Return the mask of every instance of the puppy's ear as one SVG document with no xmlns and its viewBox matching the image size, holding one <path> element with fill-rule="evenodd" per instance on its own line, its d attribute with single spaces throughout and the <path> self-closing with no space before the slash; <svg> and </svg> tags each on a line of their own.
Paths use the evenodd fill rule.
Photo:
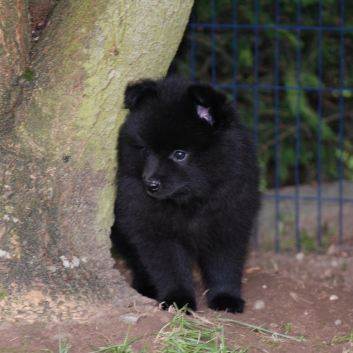
<svg viewBox="0 0 353 353">
<path fill-rule="evenodd" d="M 127 87 L 125 91 L 124 103 L 126 108 L 131 109 L 133 108 L 146 97 L 155 95 L 156 93 L 156 82 L 152 80 L 148 79 L 134 83 L 130 83 Z"/>
<path fill-rule="evenodd" d="M 192 84 L 188 89 L 188 93 L 195 105 L 196 110 L 198 115 L 200 119 L 206 120 L 209 124 L 214 125 L 219 125 L 224 118 L 222 112 L 223 108 L 226 103 L 226 98 L 225 94 L 215 89 L 211 86 L 206 84 Z"/>
</svg>

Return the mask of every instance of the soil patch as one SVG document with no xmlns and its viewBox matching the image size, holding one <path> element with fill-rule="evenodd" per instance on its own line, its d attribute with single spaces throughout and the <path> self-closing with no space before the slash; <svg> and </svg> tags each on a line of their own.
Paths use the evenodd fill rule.
<svg viewBox="0 0 353 353">
<path fill-rule="evenodd" d="M 263 325 L 274 331 L 294 336 L 304 336 L 307 340 L 300 342 L 285 340 L 266 334 L 260 333 L 233 323 L 224 323 L 228 346 L 234 348 L 246 345 L 252 346 L 247 352 L 331 352 L 344 353 L 353 352 L 353 341 L 338 342 L 337 337 L 350 337 L 353 326 L 353 258 L 347 246 L 342 251 L 338 248 L 331 249 L 330 255 L 287 255 L 252 253 L 248 260 L 244 277 L 243 297 L 246 301 L 246 308 L 243 314 L 235 314 L 216 312 L 208 309 L 205 302 L 199 273 L 195 270 L 195 281 L 199 305 L 197 315 L 212 321 L 217 317 L 241 321 L 259 326 Z M 41 352 L 46 348 L 58 353 L 59 331 L 63 340 L 67 340 L 72 346 L 69 353 L 88 353 L 100 347 L 123 342 L 128 334 L 130 338 L 158 331 L 172 319 L 173 313 L 159 311 L 157 305 L 141 309 L 136 307 L 123 309 L 113 308 L 102 308 L 101 312 L 83 323 L 65 321 L 58 323 L 6 324 L 0 325 L 0 352 L 17 353 Z M 147 343 L 147 353 L 155 349 L 155 336 L 152 335 L 135 343 L 132 348 L 137 352 Z M 131 325 L 123 321 L 122 315 L 131 313 L 138 314 L 137 324 Z M 129 280 L 129 271 L 120 265 L 120 269 Z"/>
</svg>

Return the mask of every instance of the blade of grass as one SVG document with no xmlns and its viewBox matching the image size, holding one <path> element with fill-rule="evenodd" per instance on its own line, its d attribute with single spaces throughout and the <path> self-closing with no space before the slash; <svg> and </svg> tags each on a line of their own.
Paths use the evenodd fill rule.
<svg viewBox="0 0 353 353">
<path fill-rule="evenodd" d="M 296 341 L 298 342 L 305 341 L 305 339 L 303 336 L 297 337 L 279 333 L 263 327 L 254 325 L 239 321 L 238 320 L 226 319 L 218 317 L 217 320 L 220 321 L 233 323 L 250 328 L 254 330 L 255 330 L 273 335 L 287 339 Z"/>
<path fill-rule="evenodd" d="M 60 328 L 59 330 L 58 341 L 59 349 L 59 353 L 68 353 L 72 346 L 67 342 L 63 342 L 61 338 Z M 51 350 L 47 349 L 40 349 L 41 351 L 45 351 L 51 353 L 55 353 Z"/>
<path fill-rule="evenodd" d="M 351 331 L 350 337 L 334 337 L 331 342 L 334 344 L 337 343 L 346 342 L 344 341 L 349 341 L 353 342 L 353 328 Z"/>
<path fill-rule="evenodd" d="M 131 324 L 128 329 L 127 333 L 125 337 L 124 343 L 116 345 L 111 345 L 104 347 L 100 347 L 99 349 L 92 352 L 90 353 L 110 353 L 108 352 L 115 353 L 132 353 L 131 346 L 132 343 L 139 340 L 149 336 L 155 335 L 158 333 L 153 333 L 137 336 L 129 340 L 128 339 L 129 334 L 131 329 Z M 146 346 L 144 349 L 139 352 L 141 353 L 146 352 Z"/>
</svg>

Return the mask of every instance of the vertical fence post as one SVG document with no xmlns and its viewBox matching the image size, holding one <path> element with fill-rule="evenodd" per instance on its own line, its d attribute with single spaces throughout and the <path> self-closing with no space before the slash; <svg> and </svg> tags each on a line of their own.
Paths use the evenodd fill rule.
<svg viewBox="0 0 353 353">
<path fill-rule="evenodd" d="M 190 48 L 190 58 L 191 76 L 191 80 L 194 81 L 195 81 L 196 75 L 196 67 L 195 69 L 196 59 L 195 57 L 196 53 L 196 49 L 195 30 L 195 12 L 196 11 L 192 10 L 190 20 L 190 29 L 191 33 Z"/>
<path fill-rule="evenodd" d="M 319 79 L 318 96 L 318 109 L 317 107 L 318 115 L 317 142 L 317 202 L 317 207 L 318 211 L 317 218 L 317 242 L 319 253 L 321 252 L 322 244 L 322 228 L 321 223 L 322 217 L 322 180 L 321 176 L 322 170 L 322 159 L 321 155 L 322 151 L 322 92 L 323 94 L 322 87 L 323 68 L 322 63 L 322 43 L 323 31 L 322 21 L 323 7 L 322 0 L 319 0 L 319 16 L 318 20 L 319 24 L 318 33 L 318 75 Z"/>
<path fill-rule="evenodd" d="M 237 30 L 237 19 L 238 15 L 237 8 L 237 0 L 233 0 L 233 45 L 232 43 L 233 49 L 233 95 L 234 105 L 236 109 L 237 107 L 237 77 L 238 71 L 237 60 L 238 62 L 237 53 L 237 39 L 238 35 Z"/>
<path fill-rule="evenodd" d="M 280 249 L 280 233 L 279 229 L 280 223 L 280 218 L 279 205 L 280 207 L 279 189 L 280 185 L 279 180 L 280 167 L 279 132 L 280 127 L 279 124 L 279 67 L 280 63 L 279 54 L 279 25 L 280 7 L 279 0 L 276 0 L 275 7 L 275 21 L 276 25 L 275 32 L 275 61 L 274 59 L 275 67 L 274 69 L 275 73 L 275 113 L 275 215 L 276 219 L 275 240 L 275 249 L 278 253 Z"/>
<path fill-rule="evenodd" d="M 258 75 L 259 67 L 259 0 L 254 0 L 254 17 L 255 21 L 254 34 L 254 89 L 253 93 L 254 95 L 254 134 L 255 150 L 259 153 L 259 147 L 258 143 L 259 137 L 259 131 L 258 126 L 259 122 L 258 118 L 259 112 L 259 73 Z M 258 232 L 258 221 L 256 224 L 254 231 L 254 237 L 255 249 L 257 250 L 259 249 Z"/>
<path fill-rule="evenodd" d="M 216 85 L 216 35 L 216 0 L 212 0 L 212 13 L 211 20 L 212 18 L 211 38 L 211 84 Z"/>
<path fill-rule="evenodd" d="M 340 108 L 339 112 L 340 116 L 339 121 L 339 161 L 338 166 L 339 174 L 338 172 L 339 182 L 339 209 L 338 213 L 339 223 L 339 243 L 342 244 L 343 242 L 343 146 L 343 120 L 344 92 L 343 93 L 344 86 L 344 13 L 345 5 L 344 0 L 341 0 L 340 3 L 340 77 L 339 81 L 340 89 L 339 104 Z"/>
<path fill-rule="evenodd" d="M 301 105 L 300 99 L 302 91 L 301 90 L 301 44 L 301 32 L 300 28 L 301 24 L 301 0 L 298 0 L 297 7 L 297 45 L 296 49 L 297 53 L 296 58 L 296 90 L 297 94 L 296 111 L 296 121 L 295 144 L 295 225 L 296 247 L 297 252 L 300 252 L 301 248 L 300 229 L 300 221 L 299 198 L 300 197 L 299 190 L 299 168 L 300 146 L 300 103 Z"/>
</svg>

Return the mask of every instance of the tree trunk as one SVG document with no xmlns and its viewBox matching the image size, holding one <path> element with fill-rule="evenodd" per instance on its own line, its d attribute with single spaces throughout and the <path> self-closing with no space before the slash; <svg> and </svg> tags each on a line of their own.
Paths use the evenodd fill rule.
<svg viewBox="0 0 353 353">
<path fill-rule="evenodd" d="M 122 106 L 124 89 L 129 81 L 145 77 L 157 78 L 165 74 L 176 51 L 188 19 L 192 1 L 180 0 L 165 1 L 153 0 L 128 1 L 60 0 L 38 42 L 30 49 L 30 31 L 27 2 L 23 0 L 0 0 L 0 133 L 0 312 L 2 320 L 23 320 L 32 321 L 38 318 L 54 320 L 70 317 L 78 319 L 84 318 L 102 305 L 127 305 L 132 302 L 143 303 L 151 302 L 134 292 L 112 268 L 109 234 L 113 219 L 113 205 L 115 196 L 116 146 L 118 128 L 126 113 Z M 32 5 L 42 0 L 32 0 Z"/>
</svg>

